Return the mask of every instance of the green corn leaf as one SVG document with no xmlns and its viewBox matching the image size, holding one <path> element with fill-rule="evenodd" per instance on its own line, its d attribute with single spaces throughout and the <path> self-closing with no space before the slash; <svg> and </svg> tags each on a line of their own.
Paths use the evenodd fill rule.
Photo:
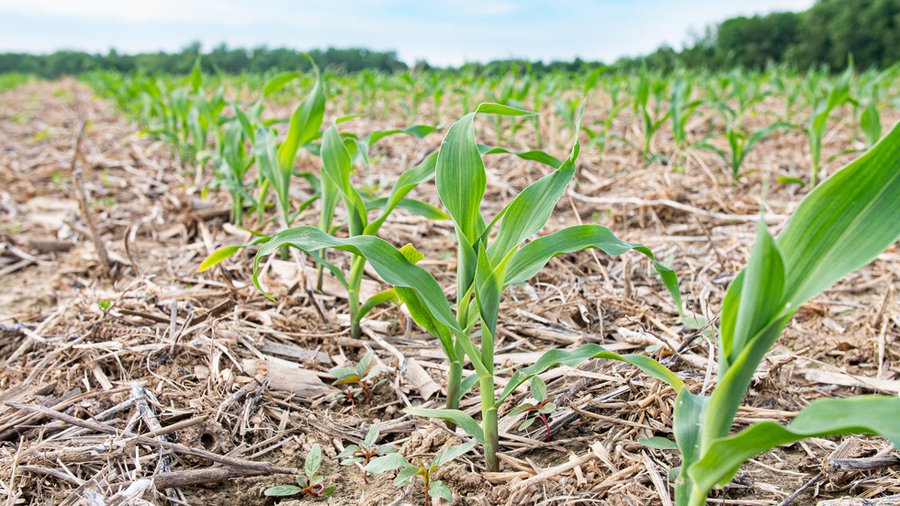
<svg viewBox="0 0 900 506">
<path fill-rule="evenodd" d="M 289 194 L 290 172 L 283 172 L 278 165 L 275 145 L 276 139 L 271 129 L 263 127 L 259 127 L 255 136 L 254 149 L 257 166 L 261 176 L 274 187 L 281 211 L 286 214 L 289 210 Z"/>
<path fill-rule="evenodd" d="M 537 239 L 520 248 L 513 257 L 506 274 L 505 285 L 523 283 L 538 273 L 552 257 L 589 248 L 596 248 L 611 256 L 618 256 L 632 249 L 648 257 L 673 298 L 679 311 L 682 312 L 682 303 L 675 271 L 663 265 L 656 260 L 651 250 L 642 244 L 623 241 L 607 228 L 597 225 L 590 224 L 570 227 Z"/>
<path fill-rule="evenodd" d="M 283 89 L 287 84 L 301 76 L 299 72 L 290 71 L 292 72 L 283 72 L 273 77 L 267 81 L 263 88 L 262 96 L 267 97 Z"/>
<path fill-rule="evenodd" d="M 478 150 L 481 155 L 502 154 L 514 155 L 524 160 L 537 162 L 552 168 L 558 168 L 563 162 L 557 158 L 542 150 L 536 150 L 516 151 L 501 147 L 478 144 Z"/>
<path fill-rule="evenodd" d="M 701 458 L 691 466 L 688 472 L 695 487 L 706 493 L 715 486 L 726 484 L 737 472 L 742 463 L 754 456 L 776 447 L 800 441 L 807 438 L 857 434 L 879 435 L 886 438 L 896 446 L 900 446 L 900 398 L 881 396 L 862 396 L 848 399 L 826 399 L 814 401 L 801 411 L 787 427 L 771 421 L 757 423 L 733 436 L 715 440 Z"/>
<path fill-rule="evenodd" d="M 474 126 L 475 113 L 469 113 L 450 127 L 440 148 L 436 164 L 436 184 L 441 200 L 451 216 L 465 244 L 471 247 L 484 228 L 484 222 L 480 212 L 480 206 L 486 187 L 486 175 L 484 165 L 476 145 Z"/>
<path fill-rule="evenodd" d="M 418 215 L 431 220 L 438 221 L 449 220 L 452 218 L 439 208 L 421 200 L 406 197 L 402 199 L 397 203 L 396 208 L 401 208 L 413 214 Z M 364 199 L 367 209 L 382 209 L 388 204 L 388 197 L 382 197 L 374 199 Z M 370 225 L 366 230 L 371 230 L 375 228 Z M 371 236 L 376 234 L 367 234 Z"/>
<path fill-rule="evenodd" d="M 244 248 L 244 245 L 233 245 L 220 248 L 216 250 L 203 260 L 198 269 L 199 272 L 203 272 L 209 269 L 234 255 Z"/>
<path fill-rule="evenodd" d="M 418 139 L 421 139 L 438 130 L 437 127 L 429 125 L 413 125 L 409 127 L 401 129 L 394 129 L 377 131 L 373 132 L 366 137 L 365 140 L 367 147 L 371 147 L 384 138 L 395 135 L 410 135 Z"/>
<path fill-rule="evenodd" d="M 393 187 L 389 196 L 386 200 L 381 215 L 368 226 L 367 225 L 366 234 L 375 235 L 390 214 L 404 199 L 409 192 L 420 184 L 434 177 L 438 156 L 438 152 L 434 152 L 428 156 L 420 163 L 414 167 L 407 170 L 398 177 Z M 446 214 L 441 211 L 441 215 L 446 216 Z"/>
<path fill-rule="evenodd" d="M 441 221 L 451 219 L 451 217 L 439 208 L 421 200 L 410 198 L 403 198 L 396 206 L 412 213 L 434 221 Z"/>
<path fill-rule="evenodd" d="M 491 370 L 493 366 L 493 337 L 496 332 L 496 325 L 499 314 L 499 307 L 503 290 L 503 280 L 511 255 L 506 260 L 499 263 L 496 268 L 493 268 L 488 258 L 483 242 L 479 241 L 476 270 L 475 301 L 482 324 L 482 362 Z"/>
<path fill-rule="evenodd" d="M 432 409 L 426 408 L 408 407 L 403 411 L 412 415 L 429 418 L 437 418 L 452 422 L 464 430 L 469 435 L 480 443 L 484 444 L 484 434 L 479 424 L 469 415 L 461 410 L 451 409 Z"/>
<path fill-rule="evenodd" d="M 869 263 L 900 236 L 900 220 L 891 218 L 900 215 L 900 122 L 885 138 L 865 154 L 832 176 L 809 194 L 793 214 L 777 241 L 784 257 L 786 273 L 784 302 L 795 308 L 848 274 Z"/>
<path fill-rule="evenodd" d="M 444 205 L 448 210 L 462 237 L 467 239 L 466 244 L 471 246 L 484 229 L 484 222 L 480 212 L 480 206 L 486 185 L 486 176 L 481 154 L 475 139 L 474 120 L 477 113 L 510 116 L 527 116 L 535 113 L 512 107 L 498 104 L 485 103 L 479 105 L 475 112 L 467 114 L 450 127 L 440 148 L 436 170 L 436 183 L 438 192 Z"/>
<path fill-rule="evenodd" d="M 470 441 L 470 442 L 449 447 L 442 450 L 435 454 L 431 465 L 434 467 L 439 467 L 456 459 L 463 455 L 472 449 L 475 445 L 475 441 Z"/>
<path fill-rule="evenodd" d="M 460 384 L 459 395 L 459 400 L 474 387 L 478 382 L 479 378 L 477 374 L 471 374 L 471 375 L 464 377 Z"/>
<path fill-rule="evenodd" d="M 327 176 L 321 179 L 321 199 L 320 220 L 319 225 L 320 229 L 327 232 L 331 231 L 338 202 L 340 199 L 340 192 L 335 184 Z"/>
<path fill-rule="evenodd" d="M 277 157 L 279 166 L 282 171 L 288 172 L 292 171 L 298 149 L 316 138 L 321 127 L 324 117 L 326 97 L 318 68 L 309 56 L 305 55 L 310 62 L 316 77 L 314 87 L 298 106 L 293 113 L 290 120 L 287 136 L 278 149 Z"/>
<path fill-rule="evenodd" d="M 666 450 L 673 450 L 678 448 L 676 443 L 669 439 L 664 437 L 655 436 L 648 438 L 642 438 L 638 440 L 639 443 L 649 448 L 655 449 Z"/>
<path fill-rule="evenodd" d="M 727 305 L 723 305 L 722 313 L 729 316 L 729 325 L 722 328 L 730 333 L 721 333 L 721 349 L 724 361 L 720 361 L 720 372 L 723 376 L 729 365 L 735 358 L 733 351 L 740 353 L 749 340 L 767 325 L 777 313 L 782 310 L 781 299 L 783 291 L 785 274 L 782 256 L 773 237 L 768 233 L 764 221 L 759 222 L 757 240 L 747 265 L 743 271 L 742 282 L 733 284 L 740 293 L 739 297 L 730 294 L 724 299 Z M 730 318 L 731 313 L 737 314 L 732 326 Z M 733 305 L 740 303 L 739 308 Z"/>
<path fill-rule="evenodd" d="M 676 374 L 652 358 L 642 355 L 621 355 L 611 352 L 596 344 L 590 343 L 571 350 L 554 349 L 546 352 L 532 365 L 516 371 L 510 379 L 507 385 L 496 401 L 495 406 L 499 407 L 508 396 L 519 386 L 532 377 L 558 365 L 565 365 L 571 367 L 575 367 L 588 360 L 596 358 L 602 358 L 625 362 L 635 366 L 647 374 L 663 381 L 671 386 L 674 390 L 679 391 L 683 389 L 684 383 Z"/>
<path fill-rule="evenodd" d="M 770 257 L 780 250 L 784 272 L 782 294 L 773 294 L 769 288 L 781 283 L 772 277 L 778 269 L 760 268 L 754 261 L 738 275 L 728 290 L 723 305 L 720 334 L 722 354 L 719 384 L 710 397 L 709 411 L 717 416 L 705 421 L 702 440 L 704 447 L 717 438 L 727 435 L 734 416 L 758 365 L 797 309 L 804 303 L 841 278 L 868 263 L 900 237 L 900 220 L 889 218 L 900 213 L 900 124 L 868 152 L 829 178 L 807 195 L 792 216 L 781 235 L 772 243 L 763 235 L 754 251 L 769 252 Z M 770 266 L 778 260 L 762 261 Z M 768 309 L 757 312 L 761 304 Z M 770 311 L 773 307 L 779 308 L 775 314 Z M 761 301 L 756 298 L 767 298 L 772 300 Z"/>
<path fill-rule="evenodd" d="M 348 220 L 351 235 L 361 235 L 367 224 L 367 210 L 362 198 L 350 180 L 353 169 L 351 162 L 351 157 L 335 125 L 326 130 L 324 134 L 321 153 L 323 164 L 323 174 L 337 189 L 349 214 Z"/>
<path fill-rule="evenodd" d="M 701 430 L 707 409 L 708 398 L 695 395 L 689 392 L 687 388 L 683 388 L 678 393 L 675 404 L 673 430 L 682 461 L 675 484 L 676 505 L 688 505 L 694 487 L 687 470 L 699 459 L 701 450 Z"/>
<path fill-rule="evenodd" d="M 190 81 L 191 89 L 192 93 L 197 93 L 201 88 L 203 84 L 203 76 L 201 66 L 201 60 L 199 56 L 195 61 L 192 70 L 190 77 Z"/>
<path fill-rule="evenodd" d="M 575 139 L 569 158 L 555 171 L 528 186 L 506 207 L 496 239 L 492 242 L 488 252 L 492 266 L 496 265 L 500 260 L 530 236 L 538 232 L 546 223 L 556 204 L 575 174 L 575 162 L 579 154 L 580 146 L 577 137 L 578 130 L 583 112 L 583 107 L 576 122 Z"/>
<path fill-rule="evenodd" d="M 537 115 L 537 113 L 519 108 L 495 103 L 481 103 L 476 109 L 475 113 L 485 114 L 489 114 L 505 116 L 532 116 Z"/>
<path fill-rule="evenodd" d="M 440 286 L 431 274 L 408 261 L 398 249 L 380 238 L 369 236 L 358 236 L 346 238 L 337 238 L 314 227 L 298 227 L 281 231 L 261 246 L 254 260 L 253 279 L 257 288 L 263 292 L 258 280 L 259 264 L 263 258 L 275 252 L 283 246 L 291 246 L 307 252 L 314 252 L 327 248 L 339 249 L 363 256 L 386 282 L 396 287 L 415 289 L 435 320 L 457 333 L 464 335 L 457 322 Z"/>
<path fill-rule="evenodd" d="M 860 121 L 860 125 L 864 135 L 867 146 L 872 146 L 877 143 L 881 136 L 882 126 L 875 101 L 873 100 L 868 103 L 862 113 Z"/>
</svg>

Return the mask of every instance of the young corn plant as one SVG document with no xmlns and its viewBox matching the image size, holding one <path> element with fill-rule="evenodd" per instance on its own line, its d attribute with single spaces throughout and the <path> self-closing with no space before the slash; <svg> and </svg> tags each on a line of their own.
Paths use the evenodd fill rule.
<svg viewBox="0 0 900 506">
<path fill-rule="evenodd" d="M 374 459 L 390 454 L 398 453 L 396 447 L 389 445 L 376 445 L 380 432 L 377 425 L 372 425 L 369 430 L 363 442 L 359 445 L 349 445 L 341 452 L 337 456 L 341 461 L 342 466 L 357 464 L 361 466 L 363 471 L 363 479 L 364 483 L 368 484 L 369 471 L 367 467 Z"/>
<path fill-rule="evenodd" d="M 312 149 L 311 143 L 319 137 L 324 117 L 326 101 L 323 82 L 318 68 L 310 57 L 310 61 L 315 75 L 315 82 L 310 92 L 295 109 L 290 118 L 287 133 L 279 144 L 275 134 L 271 128 L 259 125 L 253 137 L 253 149 L 259 174 L 257 199 L 261 210 L 270 188 L 274 189 L 278 215 L 282 226 L 287 227 L 295 220 L 301 209 L 295 211 L 292 207 L 290 195 L 291 180 L 295 172 L 294 163 L 300 148 Z M 326 191 L 323 199 L 334 196 Z"/>
<path fill-rule="evenodd" d="M 709 396 L 698 396 L 681 387 L 676 400 L 674 430 L 682 461 L 674 489 L 678 506 L 698 506 L 706 504 L 706 497 L 714 487 L 727 484 L 746 460 L 773 448 L 810 438 L 854 434 L 875 434 L 889 439 L 895 446 L 900 444 L 900 398 L 870 395 L 851 398 L 815 400 L 808 405 L 787 426 L 771 421 L 755 423 L 735 434 L 730 434 L 737 411 L 761 361 L 801 305 L 846 275 L 866 265 L 900 236 L 900 148 L 900 125 L 870 151 L 829 178 L 808 195 L 793 214 L 783 232 L 774 239 L 761 221 L 755 246 L 748 263 L 729 286 L 724 299 L 720 319 L 718 384 Z"/>
<path fill-rule="evenodd" d="M 411 463 L 399 453 L 393 453 L 373 459 L 366 467 L 367 471 L 373 474 L 380 474 L 400 470 L 394 481 L 395 486 L 403 487 L 410 483 L 417 478 L 421 479 L 423 484 L 423 506 L 430 506 L 432 498 L 441 498 L 449 503 L 453 501 L 452 491 L 440 480 L 434 479 L 433 476 L 441 467 L 465 454 L 475 446 L 474 442 L 449 447 L 436 453 L 428 463 L 415 464 Z"/>
<path fill-rule="evenodd" d="M 673 134 L 677 148 L 682 151 L 688 144 L 687 124 L 699 106 L 703 104 L 702 100 L 692 99 L 692 86 L 688 77 L 682 76 L 675 79 L 672 85 L 671 96 L 669 107 L 669 117 L 671 121 Z"/>
<path fill-rule="evenodd" d="M 627 102 L 621 98 L 622 84 L 618 81 L 614 80 L 609 84 L 608 95 L 610 100 L 610 104 L 606 111 L 606 115 L 603 121 L 599 123 L 599 127 L 592 128 L 582 127 L 589 139 L 588 147 L 595 147 L 602 158 L 605 153 L 610 140 L 613 139 L 625 140 L 613 133 L 613 125 L 620 113 L 627 108 Z"/>
<path fill-rule="evenodd" d="M 337 488 L 334 486 L 326 486 L 322 477 L 318 475 L 319 470 L 322 462 L 322 451 L 319 444 L 314 444 L 307 455 L 304 466 L 304 474 L 296 477 L 296 484 L 287 484 L 270 487 L 264 490 L 263 495 L 273 497 L 287 497 L 297 495 L 316 498 L 323 497 L 328 497 L 332 495 Z"/>
<path fill-rule="evenodd" d="M 724 105 L 723 115 L 725 119 L 725 136 L 728 143 L 727 151 L 705 140 L 699 141 L 694 147 L 703 150 L 711 151 L 718 155 L 730 170 L 732 181 L 735 185 L 744 174 L 742 167 L 749 152 L 758 144 L 776 132 L 790 130 L 793 126 L 784 122 L 778 122 L 760 128 L 748 133 L 741 131 L 737 121 L 733 119 L 736 113 Z"/>
<path fill-rule="evenodd" d="M 264 201 L 261 205 L 251 194 L 245 181 L 245 176 L 256 160 L 251 148 L 255 143 L 255 137 L 258 129 L 272 124 L 274 120 L 261 120 L 262 113 L 265 103 L 265 99 L 274 95 L 291 82 L 302 75 L 297 72 L 285 72 L 268 79 L 262 87 L 262 92 L 257 100 L 244 110 L 236 101 L 230 104 L 235 113 L 235 117 L 224 122 L 216 132 L 216 157 L 220 181 L 229 193 L 232 203 L 231 222 L 240 225 L 243 218 L 245 203 L 255 208 L 260 217 L 264 214 Z M 257 183 L 261 184 L 263 179 L 258 179 Z"/>
<path fill-rule="evenodd" d="M 350 237 L 378 235 L 382 226 L 398 207 L 430 219 L 439 220 L 450 219 L 445 212 L 425 202 L 407 196 L 414 188 L 434 177 L 438 152 L 431 153 L 418 164 L 400 175 L 386 197 L 375 197 L 355 186 L 352 180 L 354 155 L 358 155 L 368 164 L 368 150 L 380 140 L 390 135 L 405 134 L 420 138 L 436 130 L 434 126 L 418 125 L 408 128 L 374 132 L 361 139 L 350 135 L 343 137 L 335 125 L 324 131 L 320 153 L 324 165 L 317 183 L 322 198 L 319 229 L 332 234 L 344 227 L 333 225 L 338 202 L 344 202 L 347 232 Z M 379 292 L 363 301 L 361 291 L 366 262 L 366 256 L 354 254 L 347 274 L 328 260 L 326 251 L 309 253 L 321 268 L 327 268 L 346 290 L 352 337 L 357 338 L 362 334 L 361 321 L 370 311 L 379 305 L 392 302 L 402 302 L 393 288 Z M 478 144 L 479 154 L 511 154 L 527 160 L 533 160 L 554 167 L 561 162 L 541 150 L 515 151 Z M 227 246 L 211 254 L 200 266 L 201 273 L 239 251 L 243 246 Z M 266 241 L 270 238 L 266 236 L 253 241 L 251 245 Z M 370 211 L 379 213 L 373 221 L 369 220 Z M 411 260 L 417 253 L 413 250 L 408 252 Z M 258 277 L 253 277 L 259 288 Z M 320 290 L 322 278 L 320 274 Z"/>
<path fill-rule="evenodd" d="M 459 426 L 483 445 L 486 467 L 493 471 L 498 470 L 498 409 L 517 387 L 534 375 L 559 364 L 573 365 L 593 357 L 604 357 L 633 363 L 649 373 L 680 384 L 680 380 L 658 363 L 644 356 L 613 354 L 596 345 L 587 345 L 574 350 L 554 350 L 545 354 L 531 367 L 516 374 L 499 397 L 495 391 L 494 343 L 502 293 L 508 286 L 525 282 L 537 274 L 553 257 L 594 247 L 614 256 L 633 250 L 649 257 L 681 310 L 681 302 L 675 273 L 655 260 L 652 251 L 642 244 L 622 241 L 607 228 L 592 224 L 572 227 L 526 242 L 531 237 L 541 230 L 573 177 L 580 148 L 576 138 L 570 156 L 549 174 L 528 186 L 489 222 L 485 222 L 480 210 L 486 186 L 486 171 L 475 136 L 474 121 L 477 114 L 528 116 L 530 112 L 496 104 L 483 104 L 454 124 L 448 131 L 437 155 L 435 173 L 438 193 L 454 224 L 457 246 L 457 269 L 456 312 L 433 276 L 415 264 L 417 252 L 409 246 L 400 251 L 389 243 L 371 235 L 358 235 L 340 239 L 312 227 L 299 227 L 281 232 L 261 245 L 254 260 L 254 280 L 262 259 L 286 245 L 314 254 L 328 248 L 343 250 L 367 260 L 405 306 L 415 322 L 438 340 L 450 363 L 447 408 L 441 410 L 409 408 L 408 413 L 441 418 Z M 458 408 L 460 397 L 477 382 L 480 391 L 481 424 Z M 462 381 L 463 364 L 467 358 L 476 372 Z M 489 236 L 495 227 L 498 231 L 492 241 Z M 474 343 L 480 333 L 480 346 Z"/>
<path fill-rule="evenodd" d="M 839 79 L 830 85 L 826 101 L 814 104 L 814 109 L 807 126 L 807 134 L 812 165 L 810 179 L 811 187 L 817 184 L 820 170 L 824 136 L 826 132 L 828 120 L 834 110 L 852 100 L 851 95 L 852 65 Z"/>
<path fill-rule="evenodd" d="M 652 78 L 644 66 L 639 75 L 633 106 L 635 113 L 641 115 L 643 127 L 643 141 L 641 151 L 643 159 L 648 162 L 651 158 L 651 149 L 652 139 L 668 118 L 670 111 L 660 113 L 660 106 L 661 102 L 660 95 L 662 91 L 661 84 Z M 655 105 L 651 106 L 651 96 L 655 98 Z"/>
<path fill-rule="evenodd" d="M 879 79 L 875 78 L 863 88 L 861 95 L 866 96 L 865 100 L 866 104 L 861 113 L 859 125 L 865 142 L 866 148 L 870 148 L 876 144 L 881 137 L 882 129 L 882 125 L 878 109 L 879 91 Z"/>
</svg>

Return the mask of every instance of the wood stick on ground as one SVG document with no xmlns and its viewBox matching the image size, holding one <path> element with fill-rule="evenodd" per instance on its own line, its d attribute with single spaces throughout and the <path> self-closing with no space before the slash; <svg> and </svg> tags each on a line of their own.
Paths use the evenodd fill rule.
<svg viewBox="0 0 900 506">
<path fill-rule="evenodd" d="M 142 419 L 150 430 L 157 433 L 163 429 L 163 428 L 148 401 L 149 396 L 142 384 L 134 382 L 130 385 L 131 391 L 131 395 Z M 162 472 L 167 472 L 172 471 L 168 457 L 164 455 L 160 457 L 158 469 Z M 163 442 L 167 442 L 168 438 L 162 434 L 158 434 L 152 437 L 154 437 Z"/>
<path fill-rule="evenodd" d="M 238 459 L 175 443 L 160 441 L 154 438 L 121 431 L 109 425 L 101 423 L 84 420 L 40 406 L 17 403 L 7 403 L 8 406 L 24 411 L 43 414 L 45 416 L 103 433 L 112 434 L 131 439 L 138 443 L 170 450 L 179 453 L 193 456 L 234 467 L 261 471 L 265 473 L 282 474 L 299 474 L 299 469 L 276 466 L 266 463 Z"/>
<path fill-rule="evenodd" d="M 83 139 L 85 134 L 86 126 L 86 122 L 82 122 L 80 126 L 70 167 L 76 195 L 83 218 L 91 234 L 94 245 L 103 271 L 107 278 L 112 278 L 112 267 L 105 247 L 103 243 L 98 230 L 91 216 L 90 207 L 84 187 L 84 182 L 82 172 L 78 165 L 78 160 Z"/>
<path fill-rule="evenodd" d="M 593 447 L 600 444 L 595 442 L 591 450 L 584 455 L 575 460 L 571 460 L 563 464 L 543 470 L 530 478 L 519 483 L 519 487 L 525 487 L 548 479 L 570 470 L 591 460 L 598 457 L 599 450 Z"/>
<path fill-rule="evenodd" d="M 196 486 L 195 485 L 216 483 L 233 478 L 261 475 L 267 473 L 260 470 L 229 467 L 207 467 L 204 468 L 162 473 L 157 474 L 152 477 L 155 486 L 160 489 L 178 488 Z"/>
<path fill-rule="evenodd" d="M 778 504 L 778 506 L 786 506 L 790 504 L 795 500 L 806 490 L 823 479 L 824 479 L 825 475 L 823 473 L 819 473 L 809 480 L 797 490 L 791 494 Z"/>
<path fill-rule="evenodd" d="M 827 463 L 829 472 L 845 472 L 871 470 L 890 467 L 896 467 L 900 466 L 900 457 L 893 455 L 879 456 L 861 458 L 830 458 Z"/>
</svg>

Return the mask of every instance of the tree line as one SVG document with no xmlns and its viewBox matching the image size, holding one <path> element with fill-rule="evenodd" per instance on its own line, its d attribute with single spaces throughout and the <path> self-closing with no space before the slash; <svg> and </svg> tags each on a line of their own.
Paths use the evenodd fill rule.
<svg viewBox="0 0 900 506">
<path fill-rule="evenodd" d="M 679 50 L 665 46 L 648 55 L 618 60 L 610 67 L 627 71 L 644 65 L 658 69 L 684 67 L 713 69 L 735 67 L 762 68 L 770 64 L 786 64 L 798 69 L 825 66 L 834 70 L 844 69 L 851 55 L 857 68 L 887 67 L 900 62 L 900 0 L 821 0 L 804 12 L 779 12 L 765 15 L 735 17 L 707 29 Z M 123 72 L 155 72 L 177 74 L 188 73 L 200 56 L 204 70 L 231 74 L 280 70 L 305 70 L 310 63 L 294 49 L 261 47 L 252 49 L 230 48 L 223 44 L 203 54 L 199 43 L 194 43 L 177 52 L 167 53 L 119 54 L 114 50 L 101 54 L 73 51 L 58 51 L 50 54 L 0 53 L 0 72 L 22 72 L 50 78 L 97 70 L 111 70 Z M 329 49 L 308 51 L 319 66 L 337 72 L 352 72 L 367 69 L 389 72 L 406 71 L 409 67 L 392 51 L 375 51 L 363 48 Z M 523 60 L 500 60 L 487 63 L 467 63 L 459 71 L 489 74 L 522 71 L 539 73 L 561 71 L 584 72 L 608 67 L 602 63 L 577 58 L 572 61 L 530 62 Z M 426 62 L 416 62 L 415 68 L 431 68 Z"/>
<path fill-rule="evenodd" d="M 674 68 L 680 66 L 699 68 L 730 68 L 738 65 L 748 68 L 763 68 L 770 64 L 786 64 L 799 69 L 824 66 L 836 70 L 845 69 L 851 56 L 855 66 L 863 68 L 884 68 L 900 62 L 900 0 L 820 0 L 809 9 L 801 12 L 780 12 L 749 17 L 744 16 L 731 18 L 707 30 L 679 51 L 669 47 L 663 47 L 647 56 L 620 60 L 617 64 L 623 67 L 647 66 L 657 68 Z"/>
</svg>

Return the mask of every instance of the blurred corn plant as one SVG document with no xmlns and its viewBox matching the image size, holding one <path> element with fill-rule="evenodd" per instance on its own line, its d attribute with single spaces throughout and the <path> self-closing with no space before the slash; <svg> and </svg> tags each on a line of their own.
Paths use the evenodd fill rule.
<svg viewBox="0 0 900 506">
<path fill-rule="evenodd" d="M 694 144 L 694 148 L 713 152 L 719 156 L 722 161 L 730 170 L 732 182 L 736 184 L 745 173 L 741 171 L 745 160 L 750 151 L 758 144 L 775 133 L 781 131 L 787 131 L 793 128 L 788 122 L 778 122 L 758 128 L 746 133 L 741 126 L 739 112 L 732 109 L 726 104 L 722 103 L 718 105 L 722 113 L 724 121 L 725 137 L 728 148 L 724 149 L 711 142 L 713 136 L 708 136 Z"/>
<path fill-rule="evenodd" d="M 818 75 L 812 74 L 808 79 L 810 86 L 812 112 L 806 130 L 809 146 L 811 161 L 810 183 L 813 187 L 817 184 L 821 167 L 821 159 L 824 139 L 828 125 L 828 120 L 834 110 L 851 101 L 851 86 L 853 74 L 852 64 L 835 82 L 827 82 L 825 86 L 819 86 Z M 827 94 L 824 98 L 820 95 L 822 89 L 827 90 Z"/>
<path fill-rule="evenodd" d="M 669 115 L 669 110 L 664 113 L 661 110 L 663 101 L 662 97 L 665 87 L 665 82 L 654 78 L 643 66 L 639 74 L 634 93 L 633 109 L 635 114 L 640 114 L 643 126 L 642 133 L 643 134 L 641 152 L 642 158 L 646 161 L 651 160 L 651 151 L 652 139 L 665 122 Z M 651 98 L 654 99 L 651 105 Z"/>
</svg>

